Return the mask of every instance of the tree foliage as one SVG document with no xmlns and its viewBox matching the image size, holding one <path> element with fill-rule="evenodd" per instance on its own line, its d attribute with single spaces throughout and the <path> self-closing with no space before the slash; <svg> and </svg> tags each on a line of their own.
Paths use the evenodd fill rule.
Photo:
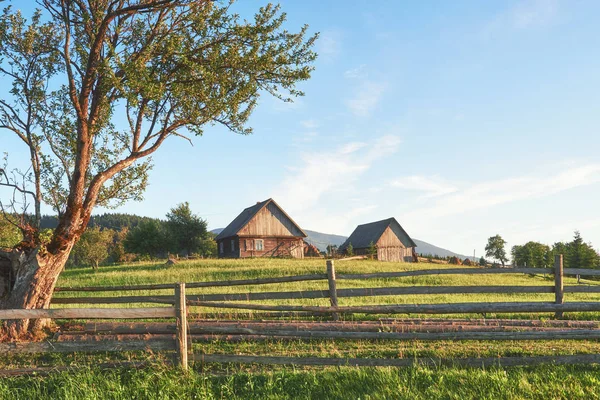
<svg viewBox="0 0 600 400">
<path fill-rule="evenodd" d="M 371 241 L 367 250 L 368 256 L 369 254 L 370 259 L 375 259 L 377 256 L 377 247 L 373 241 Z"/>
<path fill-rule="evenodd" d="M 519 245 L 513 246 L 511 252 L 513 260 L 517 266 L 538 267 L 552 267 L 554 263 L 554 259 L 556 255 L 563 255 L 563 266 L 566 268 L 596 268 L 600 267 L 600 257 L 591 243 L 585 243 L 579 232 L 575 230 L 573 240 L 569 242 L 556 242 L 550 247 L 540 243 L 531 241 L 523 245 Z"/>
<path fill-rule="evenodd" d="M 207 221 L 192 213 L 188 202 L 184 202 L 171 209 L 166 216 L 166 226 L 172 247 L 172 251 L 178 253 L 184 253 L 191 256 L 194 253 L 198 253 L 203 240 L 211 239 L 207 237 Z"/>
<path fill-rule="evenodd" d="M 490 257 L 497 260 L 504 266 L 506 261 L 508 261 L 505 248 L 506 242 L 500 235 L 496 235 L 489 238 L 487 244 L 485 248 L 486 253 L 486 257 Z"/>
<path fill-rule="evenodd" d="M 157 220 L 146 221 L 129 231 L 124 242 L 124 247 L 127 253 L 134 253 L 152 258 L 160 256 L 166 256 L 171 245 L 169 240 L 169 236 L 163 221 Z"/>
<path fill-rule="evenodd" d="M 9 221 L 5 219 L 0 218 L 0 247 L 11 248 L 17 245 L 22 240 L 21 232 L 17 226 L 13 224 Z"/>
<path fill-rule="evenodd" d="M 207 126 L 219 124 L 236 133 L 247 134 L 252 131 L 247 122 L 261 95 L 270 94 L 287 102 L 303 94 L 295 85 L 310 77 L 316 55 L 312 50 L 316 37 L 307 35 L 306 25 L 295 34 L 283 28 L 287 17 L 278 6 L 269 5 L 259 9 L 253 19 L 244 19 L 230 11 L 232 4 L 205 0 L 38 0 L 40 8 L 28 19 L 19 11 L 7 6 L 0 15 L 0 74 L 5 90 L 0 93 L 0 133 L 14 135 L 23 146 L 25 156 L 17 164 L 29 163 L 22 170 L 5 160 L 0 164 L 0 186 L 10 190 L 6 200 L 0 198 L 0 207 L 21 215 L 34 214 L 32 219 L 21 218 L 12 221 L 19 225 L 23 238 L 15 252 L 21 252 L 23 265 L 15 268 L 15 282 L 8 297 L 0 301 L 2 308 L 45 308 L 49 306 L 53 289 L 72 249 L 85 230 L 96 206 L 115 207 L 129 200 L 140 200 L 148 182 L 152 156 L 169 138 L 178 137 L 190 141 L 189 135 L 201 135 Z M 42 201 L 49 204 L 59 216 L 57 225 L 48 241 L 41 238 L 40 229 Z M 18 336 L 28 330 L 29 320 L 11 322 L 10 336 Z"/>
<path fill-rule="evenodd" d="M 99 265 L 109 257 L 109 252 L 113 242 L 114 231 L 110 230 L 103 230 L 99 228 L 91 228 L 86 230 L 79 241 L 74 248 L 71 254 L 72 260 L 73 263 L 78 266 L 90 266 L 95 269 L 98 269 Z"/>
<path fill-rule="evenodd" d="M 354 255 L 354 249 L 352 243 L 349 243 L 346 248 L 346 255 L 351 257 L 352 256 Z"/>
<path fill-rule="evenodd" d="M 517 266 L 524 266 L 534 268 L 543 268 L 551 266 L 553 262 L 548 256 L 550 250 L 549 246 L 531 240 L 524 245 L 516 245 L 512 247 L 511 252 L 513 263 Z"/>
</svg>

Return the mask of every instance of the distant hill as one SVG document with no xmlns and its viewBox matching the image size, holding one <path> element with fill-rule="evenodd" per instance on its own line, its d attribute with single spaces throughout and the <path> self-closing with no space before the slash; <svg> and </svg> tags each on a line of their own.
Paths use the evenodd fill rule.
<svg viewBox="0 0 600 400">
<path fill-rule="evenodd" d="M 463 260 L 470 257 L 468 256 L 462 255 L 443 248 L 441 248 L 431 244 L 418 239 L 412 239 L 417 245 L 416 251 L 420 254 L 429 254 L 436 255 L 440 257 L 455 256 Z"/>
<path fill-rule="evenodd" d="M 320 251 L 326 251 L 326 247 L 329 245 L 340 245 L 348 238 L 345 236 L 322 233 L 305 229 L 304 231 L 308 236 L 306 239 L 307 242 L 316 246 Z M 462 255 L 443 248 L 438 247 L 432 244 L 413 238 L 414 241 L 417 245 L 416 251 L 420 254 L 430 254 L 442 257 L 455 256 L 461 259 L 469 258 L 468 256 Z M 220 228 L 211 230 L 211 233 L 218 234 L 225 228 Z"/>
</svg>

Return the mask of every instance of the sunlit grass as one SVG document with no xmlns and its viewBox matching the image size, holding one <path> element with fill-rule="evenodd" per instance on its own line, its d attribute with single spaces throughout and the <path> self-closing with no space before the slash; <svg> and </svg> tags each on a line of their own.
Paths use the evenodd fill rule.
<svg viewBox="0 0 600 400">
<path fill-rule="evenodd" d="M 473 369 L 460 367 L 362 368 L 299 367 L 258 365 L 206 364 L 196 363 L 188 375 L 163 365 L 166 354 L 139 353 L 14 355 L 0 358 L 0 367 L 7 368 L 41 365 L 85 366 L 83 370 L 55 373 L 46 378 L 20 378 L 0 379 L 0 398 L 22 399 L 53 398 L 85 399 L 112 398 L 116 399 L 193 398 L 261 399 L 268 398 L 345 399 L 349 398 L 376 399 L 396 398 L 417 399 L 455 398 L 460 399 L 597 398 L 600 391 L 600 366 L 541 366 L 529 368 L 502 368 Z M 440 358 L 493 357 L 586 354 L 600 353 L 600 341 L 430 341 L 342 340 L 306 340 L 193 343 L 193 353 L 220 354 L 274 355 L 298 357 Z M 146 263 L 101 267 L 98 271 L 82 268 L 68 269 L 61 275 L 58 287 L 107 286 L 245 279 L 319 273 L 325 273 L 325 260 L 246 259 L 242 260 L 209 260 L 183 261 L 170 267 L 160 263 Z M 554 286 L 553 276 L 513 274 L 496 275 L 442 275 L 364 280 L 337 280 L 338 288 L 462 285 L 501 285 Z M 421 295 L 339 298 L 340 305 L 523 301 L 554 301 L 554 294 L 473 294 Z M 188 289 L 189 294 L 327 290 L 326 280 L 278 284 Z M 372 261 L 336 261 L 337 274 L 383 272 L 453 267 L 431 264 L 380 263 Z M 109 360 L 153 360 L 158 366 L 140 371 L 123 368 L 102 371 L 85 367 Z M 143 295 L 173 295 L 173 289 L 154 291 L 84 292 L 59 292 L 55 297 Z M 328 305 L 329 299 L 263 300 L 267 304 Z M 538 314 L 487 314 L 486 318 L 529 318 L 552 319 L 553 313 Z M 599 301 L 600 295 L 578 293 L 565 295 L 565 301 Z M 600 313 L 566 313 L 564 318 L 597 320 Z M 106 305 L 71 305 L 67 307 L 112 307 L 157 306 L 153 304 Z M 429 318 L 483 318 L 478 314 L 425 316 Z M 345 315 L 345 320 L 378 319 L 380 315 Z M 235 318 L 246 311 L 226 310 L 220 318 Z M 213 308 L 192 307 L 192 312 L 216 312 Z M 566 277 L 564 285 L 577 285 L 576 279 Z M 400 318 L 417 316 L 395 315 Z"/>
</svg>

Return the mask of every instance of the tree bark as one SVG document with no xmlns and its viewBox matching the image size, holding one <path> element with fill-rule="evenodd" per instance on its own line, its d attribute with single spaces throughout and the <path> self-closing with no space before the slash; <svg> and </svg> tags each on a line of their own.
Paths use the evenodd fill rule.
<svg viewBox="0 0 600 400">
<path fill-rule="evenodd" d="M 11 251 L 0 251 L 0 258 L 10 261 L 11 275 L 7 285 L 9 289 L 0 300 L 0 309 L 28 309 L 49 308 L 50 303 L 57 280 L 65 265 L 74 243 L 70 243 L 62 251 L 52 254 L 38 248 L 25 251 L 15 249 Z M 45 324 L 45 320 L 5 320 L 4 329 L 9 339 L 16 339 L 22 337 L 28 333 L 34 333 L 40 330 Z"/>
</svg>

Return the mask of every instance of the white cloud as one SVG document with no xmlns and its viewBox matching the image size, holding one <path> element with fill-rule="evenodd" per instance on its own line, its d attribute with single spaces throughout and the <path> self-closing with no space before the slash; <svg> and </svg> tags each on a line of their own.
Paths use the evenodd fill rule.
<svg viewBox="0 0 600 400">
<path fill-rule="evenodd" d="M 496 17 L 485 26 L 483 31 L 484 37 L 490 37 L 512 31 L 517 31 L 547 27 L 556 23 L 560 16 L 559 10 L 560 6 L 558 0 L 523 0 L 510 9 Z"/>
<path fill-rule="evenodd" d="M 337 191 L 352 190 L 354 181 L 372 166 L 373 162 L 397 151 L 401 139 L 390 135 L 378 139 L 372 144 L 357 142 L 346 143 L 330 151 L 307 153 L 301 154 L 302 166 L 292 169 L 276 191 L 275 198 L 279 200 L 289 208 L 291 212 L 296 212 L 306 210 L 310 211 L 326 193 Z M 386 151 L 373 151 L 383 144 L 387 143 Z"/>
<path fill-rule="evenodd" d="M 299 145 L 313 142 L 319 135 L 318 132 L 314 131 L 309 131 L 307 132 L 303 132 L 293 137 L 293 143 Z"/>
<path fill-rule="evenodd" d="M 353 114 L 360 117 L 367 117 L 374 111 L 381 99 L 386 88 L 387 84 L 365 81 L 360 87 L 351 99 L 346 100 L 346 104 Z"/>
<path fill-rule="evenodd" d="M 366 160 L 372 161 L 395 153 L 398 149 L 402 141 L 399 136 L 393 135 L 386 135 L 376 139 L 366 155 Z"/>
<path fill-rule="evenodd" d="M 344 77 L 348 79 L 366 78 L 367 77 L 366 64 L 361 64 L 361 65 L 355 68 L 347 70 L 344 73 Z"/>
<path fill-rule="evenodd" d="M 330 30 L 321 33 L 317 46 L 317 52 L 319 56 L 323 57 L 327 60 L 331 60 L 337 57 L 341 53 L 342 41 L 342 35 L 340 31 L 334 30 Z"/>
<path fill-rule="evenodd" d="M 350 154 L 355 152 L 367 146 L 367 143 L 359 142 L 351 142 L 344 145 L 339 148 L 339 153 L 342 154 Z"/>
<path fill-rule="evenodd" d="M 455 186 L 443 181 L 438 177 L 412 176 L 401 178 L 390 182 L 390 186 L 411 191 L 423 192 L 424 194 L 420 198 L 431 198 L 445 195 L 456 192 L 459 189 Z"/>
<path fill-rule="evenodd" d="M 480 183 L 465 187 L 459 191 L 452 194 L 439 196 L 432 206 L 415 210 L 410 214 L 417 215 L 425 215 L 429 218 L 448 216 L 516 201 L 544 197 L 577 187 L 600 183 L 600 164 L 590 164 L 582 166 L 571 167 L 555 174 L 532 175 Z"/>
<path fill-rule="evenodd" d="M 520 29 L 524 29 L 541 26 L 546 26 L 555 22 L 558 15 L 558 11 L 559 5 L 557 0 L 528 0 L 517 5 L 510 13 L 510 19 L 514 27 Z"/>
<path fill-rule="evenodd" d="M 369 213 L 374 210 L 379 206 L 376 205 L 366 205 L 368 206 L 364 206 L 356 207 L 352 209 L 344 214 L 345 218 L 349 219 L 364 215 Z"/>
<path fill-rule="evenodd" d="M 305 128 L 310 129 L 315 129 L 319 127 L 319 123 L 316 120 L 312 119 L 308 119 L 310 120 L 305 120 L 301 121 L 301 125 Z"/>
</svg>

